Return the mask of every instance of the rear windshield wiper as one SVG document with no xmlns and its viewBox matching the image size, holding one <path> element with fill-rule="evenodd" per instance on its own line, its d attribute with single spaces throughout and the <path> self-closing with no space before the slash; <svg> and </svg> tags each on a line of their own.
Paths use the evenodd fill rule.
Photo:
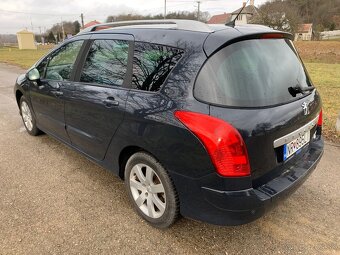
<svg viewBox="0 0 340 255">
<path fill-rule="evenodd" d="M 305 94 L 305 92 L 314 90 L 316 88 L 312 86 L 303 88 L 298 85 L 294 86 L 296 87 L 289 87 L 288 90 L 290 94 L 294 97 L 296 97 L 297 94 Z"/>
</svg>

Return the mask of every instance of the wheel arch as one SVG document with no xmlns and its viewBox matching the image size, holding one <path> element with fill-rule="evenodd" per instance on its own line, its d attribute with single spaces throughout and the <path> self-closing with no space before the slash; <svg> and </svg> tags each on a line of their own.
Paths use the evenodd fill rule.
<svg viewBox="0 0 340 255">
<path fill-rule="evenodd" d="M 22 91 L 18 89 L 17 89 L 15 93 L 16 99 L 17 104 L 20 109 L 20 100 L 23 95 L 24 95 Z"/>
<path fill-rule="evenodd" d="M 128 160 L 133 154 L 140 151 L 144 151 L 141 147 L 137 146 L 128 146 L 124 148 L 120 152 L 118 160 L 119 168 L 119 176 L 123 181 L 124 179 L 125 167 Z"/>
<path fill-rule="evenodd" d="M 149 154 L 153 157 L 158 161 L 159 161 L 155 155 L 149 151 L 139 146 L 133 145 L 129 146 L 127 146 L 121 150 L 118 160 L 119 168 L 119 172 L 118 174 L 121 179 L 124 180 L 125 168 L 127 162 L 130 157 L 134 154 L 138 152 L 144 152 Z"/>
</svg>

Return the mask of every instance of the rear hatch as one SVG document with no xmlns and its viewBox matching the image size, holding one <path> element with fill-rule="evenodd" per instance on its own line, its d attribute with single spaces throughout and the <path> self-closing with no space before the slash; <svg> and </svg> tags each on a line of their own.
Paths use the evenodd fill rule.
<svg viewBox="0 0 340 255">
<path fill-rule="evenodd" d="M 196 99 L 210 104 L 210 115 L 226 121 L 238 129 L 246 144 L 253 178 L 256 179 L 282 168 L 287 162 L 292 162 L 302 156 L 308 148 L 308 144 L 312 143 L 316 133 L 318 117 L 321 110 L 321 102 L 319 94 L 314 88 L 306 70 L 297 53 L 291 40 L 284 35 L 274 34 L 267 34 L 262 37 L 258 35 L 254 38 L 249 38 L 224 46 L 210 57 L 202 68 L 197 78 L 194 91 Z"/>
</svg>

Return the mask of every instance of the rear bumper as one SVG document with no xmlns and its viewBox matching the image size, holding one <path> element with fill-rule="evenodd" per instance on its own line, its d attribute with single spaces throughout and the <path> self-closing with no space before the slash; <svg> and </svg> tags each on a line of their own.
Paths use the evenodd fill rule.
<svg viewBox="0 0 340 255">
<path fill-rule="evenodd" d="M 199 198 L 196 195 L 195 204 L 188 202 L 192 205 L 187 206 L 184 200 L 183 209 L 181 204 L 181 212 L 184 216 L 213 224 L 222 225 L 238 225 L 248 223 L 257 219 L 270 209 L 279 201 L 295 191 L 308 177 L 314 171 L 322 156 L 323 152 L 323 140 L 321 139 L 309 145 L 308 150 L 299 159 L 292 164 L 287 163 L 283 170 L 281 175 L 255 188 L 229 191 L 213 189 L 200 185 Z M 192 181 L 193 187 L 200 180 Z"/>
</svg>

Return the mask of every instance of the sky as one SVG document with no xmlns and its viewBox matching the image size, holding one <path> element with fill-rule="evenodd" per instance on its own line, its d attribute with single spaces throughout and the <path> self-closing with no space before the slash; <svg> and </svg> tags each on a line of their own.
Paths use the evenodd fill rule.
<svg viewBox="0 0 340 255">
<path fill-rule="evenodd" d="M 154 14 L 164 13 L 164 0 L 149 0 L 145 1 L 139 0 L 61 0 L 54 1 L 46 0 L 0 0 L 0 34 L 14 34 L 18 31 L 26 28 L 32 30 L 36 33 L 43 32 L 48 29 L 54 24 L 62 21 L 73 21 L 78 20 L 80 23 L 80 14 L 84 13 L 84 23 L 94 20 L 104 22 L 107 16 L 123 13 Z M 241 7 L 243 0 L 201 0 L 200 11 L 208 11 L 212 15 L 227 12 L 231 12 Z M 167 0 L 167 11 L 193 11 L 197 10 L 197 0 Z M 267 0 L 255 0 L 255 5 L 258 6 Z"/>
</svg>

